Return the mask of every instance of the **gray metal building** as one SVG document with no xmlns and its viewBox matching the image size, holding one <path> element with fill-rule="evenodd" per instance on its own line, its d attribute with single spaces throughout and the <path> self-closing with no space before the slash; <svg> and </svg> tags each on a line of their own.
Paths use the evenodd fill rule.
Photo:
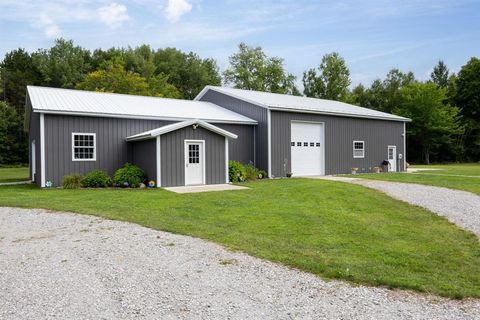
<svg viewBox="0 0 480 320">
<path fill-rule="evenodd" d="M 193 101 L 29 86 L 27 90 L 25 129 L 29 133 L 31 178 L 40 186 L 60 186 L 64 175 L 75 173 L 85 174 L 93 170 L 102 169 L 111 174 L 127 162 L 134 163 L 144 169 L 149 179 L 157 182 L 159 186 L 170 186 L 226 183 L 228 178 L 228 160 L 232 159 L 245 163 L 251 163 L 268 172 L 270 177 L 283 177 L 289 173 L 300 176 L 347 173 L 354 167 L 367 173 L 387 159 L 390 171 L 402 171 L 405 167 L 405 124 L 409 119 L 347 104 L 333 101 L 227 88 L 208 86 Z"/>
<path fill-rule="evenodd" d="M 247 116 L 257 121 L 256 132 L 256 165 L 268 172 L 270 177 L 284 177 L 288 172 L 296 176 L 301 176 L 349 173 L 352 168 L 358 168 L 358 172 L 371 172 L 373 168 L 382 166 L 383 161 L 388 160 L 388 171 L 405 171 L 406 138 L 405 123 L 411 119 L 335 101 L 296 96 L 211 86 L 206 86 L 194 100 L 211 102 L 233 111 Z"/>
</svg>

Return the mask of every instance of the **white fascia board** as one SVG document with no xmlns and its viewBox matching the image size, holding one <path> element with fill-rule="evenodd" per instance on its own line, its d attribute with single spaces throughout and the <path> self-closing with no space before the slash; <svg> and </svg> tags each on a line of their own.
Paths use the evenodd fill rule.
<svg viewBox="0 0 480 320">
<path fill-rule="evenodd" d="M 65 115 L 77 116 L 100 117 L 112 118 L 133 119 L 154 120 L 177 121 L 182 121 L 189 120 L 189 118 L 160 117 L 156 116 L 145 116 L 118 114 L 105 113 L 87 112 L 65 111 L 50 110 L 34 109 L 33 112 L 40 113 L 50 114 Z M 203 121 L 207 121 L 213 123 L 232 124 L 236 124 L 255 125 L 259 123 L 255 120 L 247 121 L 221 120 L 221 119 L 202 119 Z"/>
<path fill-rule="evenodd" d="M 238 138 L 238 136 L 230 132 L 213 125 L 204 121 L 196 119 L 198 120 L 189 120 L 177 123 L 172 124 L 142 133 L 136 135 L 130 136 L 125 139 L 128 141 L 135 141 L 148 139 L 165 134 L 166 133 L 181 129 L 188 126 L 197 124 L 201 127 L 229 138 L 236 139 Z"/>
<path fill-rule="evenodd" d="M 411 122 L 412 120 L 408 118 L 405 118 L 398 116 L 400 118 L 395 118 L 375 116 L 363 115 L 344 113 L 332 112 L 322 111 L 310 110 L 300 109 L 281 107 L 270 107 L 269 110 L 275 111 L 279 111 L 299 113 L 317 114 L 335 116 L 358 118 L 373 119 L 393 121 L 404 122 Z"/>
</svg>

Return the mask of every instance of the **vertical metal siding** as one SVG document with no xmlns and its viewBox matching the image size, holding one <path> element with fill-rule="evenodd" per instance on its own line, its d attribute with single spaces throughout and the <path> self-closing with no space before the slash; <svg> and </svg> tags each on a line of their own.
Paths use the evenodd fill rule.
<svg viewBox="0 0 480 320">
<path fill-rule="evenodd" d="M 318 115 L 314 114 L 272 111 L 272 172 L 274 176 L 285 176 L 284 167 L 284 162 L 286 162 L 287 171 L 291 171 L 290 141 L 291 137 L 291 121 L 308 121 L 324 123 L 325 143 L 325 174 L 349 173 L 352 167 L 358 167 L 360 172 L 369 172 L 373 166 L 380 166 L 382 161 L 387 158 L 387 145 L 397 145 L 397 153 L 405 155 L 403 131 L 403 122 L 368 119 Z M 353 140 L 365 140 L 365 158 L 353 158 Z M 397 162 L 397 168 L 403 171 L 405 158 Z"/>
<path fill-rule="evenodd" d="M 156 166 L 157 168 L 156 159 L 156 139 L 148 139 L 150 140 L 137 141 L 128 143 L 131 154 L 131 162 L 144 170 L 148 180 L 157 180 L 156 173 Z"/>
<path fill-rule="evenodd" d="M 268 170 L 268 138 L 267 109 L 261 107 L 210 89 L 200 100 L 212 102 L 224 108 L 246 116 L 257 121 L 258 125 L 254 128 L 256 137 L 255 144 L 255 165 L 259 168 L 266 171 Z M 237 148 L 237 144 L 242 142 L 233 140 L 229 147 L 233 149 Z M 254 144 L 253 139 L 251 143 Z"/>
<path fill-rule="evenodd" d="M 239 137 L 237 139 L 233 139 L 229 141 L 229 159 L 237 161 L 242 163 L 247 164 L 251 162 L 253 163 L 255 158 L 254 147 L 254 135 L 255 125 L 230 124 L 214 124 L 223 129 L 233 133 Z"/>
<path fill-rule="evenodd" d="M 225 174 L 226 170 L 225 165 L 225 137 L 200 127 L 194 130 L 191 126 L 162 135 L 161 138 L 161 168 L 162 186 L 166 187 L 171 186 L 180 186 L 185 184 L 185 154 L 184 152 L 185 140 L 205 140 L 204 148 L 205 156 L 205 164 L 206 184 L 218 184 L 225 183 Z"/>
<path fill-rule="evenodd" d="M 115 170 L 122 166 L 128 161 L 132 161 L 132 156 L 128 145 L 125 140 L 126 137 L 163 126 L 172 123 L 167 121 L 111 118 L 53 115 L 45 114 L 45 151 L 46 181 L 52 181 L 54 186 L 61 185 L 63 176 L 69 174 L 76 173 L 85 174 L 93 170 L 102 169 L 113 175 Z M 72 161 L 72 132 L 96 133 L 96 161 Z M 38 159 L 40 156 L 40 152 L 38 152 Z"/>
</svg>

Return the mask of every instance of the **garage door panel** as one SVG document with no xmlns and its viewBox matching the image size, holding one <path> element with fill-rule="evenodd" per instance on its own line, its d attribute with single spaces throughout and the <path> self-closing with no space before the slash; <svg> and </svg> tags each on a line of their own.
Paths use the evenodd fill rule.
<svg viewBox="0 0 480 320">
<path fill-rule="evenodd" d="M 319 175 L 323 174 L 323 124 L 317 123 L 291 122 L 291 163 L 293 175 L 298 176 Z"/>
</svg>

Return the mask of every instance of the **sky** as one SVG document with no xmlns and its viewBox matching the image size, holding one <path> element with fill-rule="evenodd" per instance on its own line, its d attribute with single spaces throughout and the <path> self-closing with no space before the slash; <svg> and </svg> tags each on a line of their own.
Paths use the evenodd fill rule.
<svg viewBox="0 0 480 320">
<path fill-rule="evenodd" d="M 352 86 L 359 83 L 370 84 L 374 79 L 383 78 L 390 69 L 397 68 L 403 71 L 413 71 L 419 80 L 428 79 L 435 64 L 442 58 L 452 72 L 456 72 L 473 56 L 480 57 L 480 0 L 340 0 L 336 1 L 232 0 L 221 1 L 199 0 L 134 0 L 130 1 L 52 0 L 31 1 L 15 0 L 0 0 L 0 57 L 11 50 L 21 47 L 31 51 L 52 46 L 55 38 L 73 39 L 74 43 L 88 49 L 135 46 L 145 43 L 155 48 L 174 47 L 184 51 L 192 51 L 205 58 L 213 57 L 222 71 L 228 67 L 228 57 L 235 52 L 240 41 L 252 46 L 261 46 L 268 55 L 283 58 L 286 70 L 296 76 L 300 85 L 303 71 L 318 66 L 324 54 L 336 51 L 345 59 L 351 72 Z"/>
</svg>

